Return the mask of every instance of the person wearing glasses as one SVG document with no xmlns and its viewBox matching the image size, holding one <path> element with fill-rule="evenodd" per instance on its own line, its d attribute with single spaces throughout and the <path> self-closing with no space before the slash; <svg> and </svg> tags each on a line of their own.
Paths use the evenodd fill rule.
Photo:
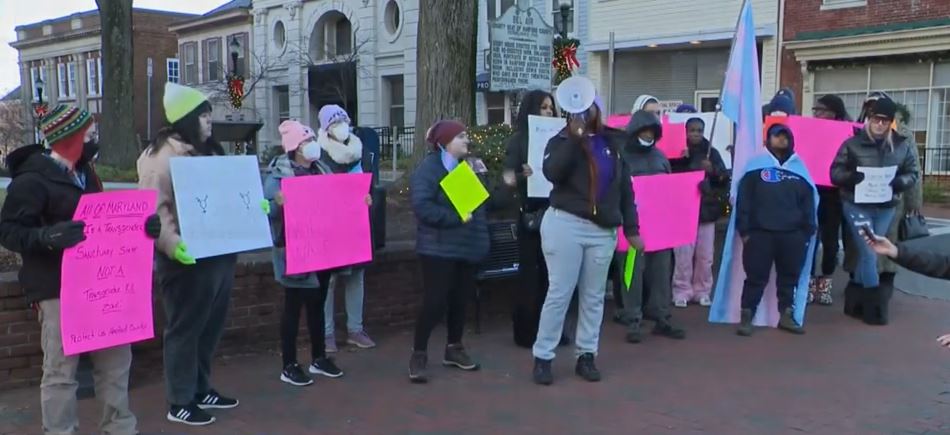
<svg viewBox="0 0 950 435">
<path fill-rule="evenodd" d="M 919 178 L 917 183 L 908 190 L 895 205 L 895 218 L 884 235 L 892 240 L 899 240 L 899 230 L 901 218 L 906 215 L 919 215 L 923 204 L 923 187 L 922 182 Z M 898 267 L 896 263 L 885 256 L 878 256 L 878 268 L 880 275 L 882 287 L 886 287 L 886 291 L 892 291 Z M 920 161 L 917 147 L 914 136 L 914 132 L 907 127 L 906 123 L 910 121 L 909 119 L 899 119 L 895 118 L 890 127 L 901 136 L 907 139 L 909 149 L 914 156 L 915 160 Z M 843 237 L 845 256 L 844 254 L 843 268 L 853 276 L 859 257 L 859 250 L 855 243 L 851 243 L 850 234 Z M 890 98 L 886 92 L 876 91 L 870 93 L 863 104 L 862 109 L 857 121 L 864 124 L 870 116 L 870 109 L 876 100 L 883 98 Z"/>
<path fill-rule="evenodd" d="M 815 261 L 813 265 L 813 276 L 810 282 L 808 296 L 808 303 L 816 302 L 821 305 L 828 306 L 833 305 L 832 290 L 832 277 L 837 267 L 837 256 L 839 249 L 840 230 L 844 225 L 841 196 L 837 187 L 817 186 L 820 199 L 818 206 L 819 235 L 821 243 L 821 262 Z M 842 99 L 836 95 L 828 94 L 818 99 L 812 110 L 813 116 L 820 119 L 843 121 L 852 121 Z"/>
<path fill-rule="evenodd" d="M 904 194 L 919 182 L 918 162 L 906 138 L 893 130 L 892 125 L 896 115 L 897 105 L 889 98 L 883 97 L 872 103 L 865 127 L 842 144 L 832 164 L 830 174 L 832 183 L 839 188 L 843 201 L 843 211 L 855 241 L 863 239 L 859 231 L 866 229 L 885 235 L 895 217 L 895 209 Z M 888 321 L 888 305 L 893 289 L 892 285 L 882 286 L 876 256 L 873 250 L 865 244 L 856 243 L 859 255 L 854 275 L 845 292 L 845 314 L 860 318 L 869 325 L 885 325 Z M 894 168 L 896 172 L 890 184 L 892 191 L 889 199 L 875 202 L 868 198 L 862 198 L 856 194 L 857 186 L 865 181 L 865 172 L 871 168 Z"/>
</svg>

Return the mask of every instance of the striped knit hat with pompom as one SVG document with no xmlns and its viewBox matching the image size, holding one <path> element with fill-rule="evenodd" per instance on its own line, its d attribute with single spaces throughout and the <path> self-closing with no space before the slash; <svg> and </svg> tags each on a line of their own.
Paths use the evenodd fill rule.
<svg viewBox="0 0 950 435">
<path fill-rule="evenodd" d="M 77 132 L 83 132 L 92 124 L 93 120 L 90 114 L 86 111 L 70 105 L 62 104 L 55 108 L 40 120 L 39 126 L 46 140 L 47 147 L 51 147 L 56 142 L 68 137 Z"/>
</svg>

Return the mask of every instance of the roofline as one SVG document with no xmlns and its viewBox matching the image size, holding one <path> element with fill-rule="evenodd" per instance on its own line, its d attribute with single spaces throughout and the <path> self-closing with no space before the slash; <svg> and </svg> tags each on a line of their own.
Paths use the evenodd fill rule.
<svg viewBox="0 0 950 435">
<path fill-rule="evenodd" d="M 99 13 L 98 9 L 85 11 L 32 23 L 16 26 L 14 30 L 19 31 L 25 29 L 54 23 L 77 17 L 82 17 L 96 15 Z M 190 18 L 200 16 L 196 14 L 176 12 L 153 9 L 133 7 L 132 12 L 136 13 L 155 14 L 173 17 Z"/>
<path fill-rule="evenodd" d="M 209 26 L 217 23 L 235 19 L 245 18 L 251 19 L 250 9 L 246 8 L 236 8 L 217 13 L 209 16 L 199 16 L 195 18 L 175 23 L 169 26 L 168 31 L 178 33 L 186 32 L 190 30 L 205 26 Z"/>
</svg>

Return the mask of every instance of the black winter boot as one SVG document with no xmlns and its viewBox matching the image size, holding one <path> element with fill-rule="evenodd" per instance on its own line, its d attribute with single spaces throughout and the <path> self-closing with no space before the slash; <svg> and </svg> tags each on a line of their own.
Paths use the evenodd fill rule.
<svg viewBox="0 0 950 435">
<path fill-rule="evenodd" d="M 863 319 L 866 324 L 871 325 L 883 326 L 888 324 L 889 311 L 888 309 L 890 300 L 893 294 L 894 288 L 894 281 L 895 275 L 891 273 L 886 273 L 880 275 L 880 285 L 871 292 L 868 297 L 870 301 L 864 309 Z"/>
<path fill-rule="evenodd" d="M 737 333 L 738 335 L 747 337 L 753 334 L 753 323 L 754 312 L 750 309 L 741 309 L 741 318 L 739 327 L 737 329 Z"/>
<path fill-rule="evenodd" d="M 866 289 L 850 280 L 845 289 L 844 313 L 849 316 L 858 319 L 862 319 L 863 315 L 866 296 Z"/>
</svg>

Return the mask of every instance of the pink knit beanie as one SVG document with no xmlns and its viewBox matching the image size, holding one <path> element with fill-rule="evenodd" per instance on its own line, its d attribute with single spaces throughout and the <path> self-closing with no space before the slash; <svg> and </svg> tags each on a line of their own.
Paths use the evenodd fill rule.
<svg viewBox="0 0 950 435">
<path fill-rule="evenodd" d="M 278 129 L 282 140 L 282 146 L 286 152 L 294 151 L 306 140 L 315 138 L 316 136 L 314 132 L 311 128 L 306 126 L 295 120 L 287 120 L 280 124 Z"/>
</svg>

